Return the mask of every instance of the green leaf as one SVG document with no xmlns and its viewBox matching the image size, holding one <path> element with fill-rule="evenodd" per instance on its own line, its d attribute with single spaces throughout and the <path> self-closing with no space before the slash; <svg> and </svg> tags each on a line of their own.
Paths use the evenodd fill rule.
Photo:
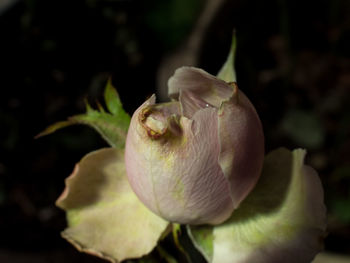
<svg viewBox="0 0 350 263">
<path fill-rule="evenodd" d="M 220 225 L 213 226 L 210 233 L 209 226 L 198 227 L 191 227 L 192 238 L 195 243 L 213 263 L 244 263 L 248 262 L 263 263 L 276 262 L 297 263 L 310 262 L 322 248 L 322 240 L 325 234 L 326 223 L 326 211 L 323 201 L 323 189 L 317 173 L 310 167 L 303 164 L 305 151 L 299 149 L 292 152 L 285 149 L 277 149 L 266 156 L 261 177 L 257 185 L 252 192 L 236 211 L 234 211 L 230 219 Z M 212 257 L 208 244 L 212 243 L 213 248 Z M 204 230 L 209 233 L 205 235 L 197 232 Z"/>
<path fill-rule="evenodd" d="M 91 153 L 84 157 L 76 166 L 71 176 L 66 179 L 66 188 L 55 204 L 67 212 L 68 227 L 62 232 L 62 236 L 71 243 L 79 250 L 108 260 L 112 262 L 119 262 L 125 259 L 138 258 L 151 252 L 155 247 L 159 239 L 166 230 L 169 223 L 153 213 L 141 203 L 129 185 L 126 175 L 124 160 L 124 151 L 113 148 L 106 148 Z"/>
<path fill-rule="evenodd" d="M 187 231 L 189 236 L 193 242 L 194 245 L 197 249 L 204 257 L 208 262 L 211 262 L 213 257 L 213 227 L 208 225 L 209 226 L 191 226 L 187 225 Z"/>
<path fill-rule="evenodd" d="M 235 58 L 237 43 L 236 33 L 234 31 L 233 33 L 231 47 L 226 61 L 222 67 L 217 75 L 218 78 L 223 80 L 227 82 L 236 82 L 236 73 L 234 68 Z"/>
<path fill-rule="evenodd" d="M 108 81 L 105 89 L 104 96 L 105 102 L 108 110 L 114 115 L 116 115 L 120 117 L 121 118 L 125 118 L 128 116 L 122 116 L 126 114 L 123 109 L 122 106 L 119 96 L 116 90 L 113 86 L 110 78 Z"/>
<path fill-rule="evenodd" d="M 61 121 L 49 126 L 42 132 L 36 136 L 36 138 L 53 133 L 57 130 L 71 125 L 80 124 L 85 124 L 95 129 L 112 147 L 123 148 L 125 143 L 126 136 L 130 121 L 130 116 L 124 111 L 118 94 L 116 90 L 112 85 L 111 80 L 108 80 L 104 94 L 106 106 L 109 112 L 105 111 L 102 106 L 97 102 L 98 110 L 93 109 L 86 101 L 86 113 L 69 117 L 67 121 Z"/>
</svg>

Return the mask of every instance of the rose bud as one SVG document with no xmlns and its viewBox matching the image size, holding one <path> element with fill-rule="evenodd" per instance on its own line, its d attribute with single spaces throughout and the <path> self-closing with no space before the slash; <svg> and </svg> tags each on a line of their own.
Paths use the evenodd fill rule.
<svg viewBox="0 0 350 263">
<path fill-rule="evenodd" d="M 264 156 L 264 140 L 262 126 L 254 107 L 246 96 L 238 89 L 236 83 L 227 83 L 198 68 L 188 67 L 183 67 L 176 70 L 174 75 L 168 80 L 169 94 L 173 101 L 166 103 L 155 104 L 154 95 L 138 108 L 132 117 L 127 137 L 125 153 L 125 160 L 128 179 L 133 190 L 139 198 L 151 211 L 169 221 L 184 224 L 219 224 L 226 220 L 250 192 L 256 183 L 260 175 Z"/>
</svg>

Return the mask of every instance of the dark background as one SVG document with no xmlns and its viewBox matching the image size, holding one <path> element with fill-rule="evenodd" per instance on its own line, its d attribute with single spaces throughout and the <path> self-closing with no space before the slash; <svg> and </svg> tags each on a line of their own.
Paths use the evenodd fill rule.
<svg viewBox="0 0 350 263">
<path fill-rule="evenodd" d="M 84 112 L 84 97 L 94 104 L 96 100 L 101 100 L 106 79 L 111 76 L 126 109 L 130 114 L 150 95 L 156 90 L 157 69 L 163 57 L 172 52 L 184 42 L 204 5 L 202 0 L 149 0 L 145 1 L 127 0 L 50 0 L 25 0 L 0 9 L 0 244 L 0 262 L 105 262 L 90 256 L 79 253 L 59 236 L 65 225 L 65 214 L 53 205 L 64 187 L 64 180 L 78 161 L 87 153 L 108 145 L 93 131 L 83 126 L 72 127 L 35 141 L 33 137 L 50 124 L 72 115 Z M 329 215 L 329 234 L 326 240 L 326 250 L 350 255 L 350 0 L 272 0 L 268 1 L 250 0 L 228 0 L 211 22 L 200 47 L 199 66 L 215 75 L 224 61 L 229 49 L 232 29 L 236 27 L 238 42 L 236 66 L 239 86 L 253 102 L 262 120 L 266 138 L 266 152 L 282 145 L 291 149 L 299 147 L 308 148 L 307 162 L 319 171 L 325 190 L 325 197 Z"/>
</svg>

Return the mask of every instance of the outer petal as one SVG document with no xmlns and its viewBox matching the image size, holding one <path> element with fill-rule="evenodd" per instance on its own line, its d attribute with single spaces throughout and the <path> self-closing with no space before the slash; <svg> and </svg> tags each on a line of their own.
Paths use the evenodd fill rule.
<svg viewBox="0 0 350 263">
<path fill-rule="evenodd" d="M 211 223 L 220 223 L 229 217 L 233 209 L 229 186 L 218 163 L 219 146 L 217 138 L 217 130 L 218 122 L 216 109 L 210 108 L 199 110 L 191 120 L 181 116 L 180 123 L 182 132 L 181 136 L 174 136 L 157 139 L 150 138 L 143 126 L 139 122 L 139 113 L 151 103 L 146 101 L 133 115 L 126 142 L 126 162 L 128 178 L 133 189 L 140 199 L 154 212 L 172 222 L 196 224 Z"/>
<path fill-rule="evenodd" d="M 179 100 L 182 108 L 182 114 L 190 119 L 198 110 L 208 107 L 213 107 L 219 109 L 218 135 L 220 150 L 218 161 L 226 178 L 229 180 L 235 209 L 240 203 L 249 193 L 256 183 L 261 173 L 264 156 L 264 138 L 262 126 L 259 118 L 254 107 L 246 96 L 240 91 L 235 83 L 228 83 L 213 76 L 203 70 L 191 67 L 183 67 L 176 70 L 174 75 L 169 81 L 169 95 Z"/>
<path fill-rule="evenodd" d="M 71 176 L 66 179 L 66 187 L 56 204 L 67 212 L 68 227 L 61 235 L 74 245 L 78 250 L 104 258 L 112 262 L 118 262 L 128 258 L 137 258 L 149 253 L 156 245 L 158 240 L 167 227 L 168 223 L 151 212 L 139 201 L 130 187 L 125 174 L 124 157 L 123 151 L 112 148 L 107 148 L 88 154 L 76 166 Z"/>
<path fill-rule="evenodd" d="M 279 149 L 267 155 L 264 164 L 263 173 L 255 189 L 235 212 L 230 219 L 221 225 L 213 227 L 212 233 L 207 228 L 198 233 L 198 228 L 191 228 L 191 235 L 197 245 L 201 247 L 210 262 L 217 263 L 277 263 L 281 262 L 292 263 L 309 263 L 322 248 L 322 239 L 325 233 L 326 223 L 326 211 L 323 202 L 323 190 L 319 179 L 315 171 L 310 167 L 303 164 L 305 150 L 296 150 L 291 153 L 285 149 Z M 213 246 L 204 245 L 206 240 L 213 239 Z M 199 234 L 206 230 L 206 235 Z"/>
<path fill-rule="evenodd" d="M 254 107 L 246 96 L 233 83 L 234 89 L 232 97 L 222 103 L 219 112 L 219 138 L 220 148 L 219 163 L 226 177 L 230 182 L 231 190 L 235 208 L 239 205 L 244 198 L 249 194 L 260 176 L 264 158 L 264 138 L 262 126 Z"/>
<path fill-rule="evenodd" d="M 207 103 L 219 109 L 222 101 L 232 96 L 233 90 L 226 82 L 215 77 L 201 69 L 192 67 L 181 67 L 175 71 L 174 75 L 169 79 L 168 84 L 169 90 L 168 92 L 170 97 L 175 99 L 179 99 L 181 92 L 185 91 L 185 92 L 194 94 L 193 98 L 200 98 Z M 186 109 L 184 109 L 184 116 L 191 117 L 186 114 Z M 195 101 L 194 104 L 198 104 Z M 183 104 L 187 103 L 181 102 Z"/>
</svg>

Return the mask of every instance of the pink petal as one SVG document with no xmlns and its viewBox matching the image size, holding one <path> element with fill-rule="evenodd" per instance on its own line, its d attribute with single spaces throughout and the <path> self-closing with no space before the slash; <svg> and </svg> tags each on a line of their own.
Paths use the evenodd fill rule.
<svg viewBox="0 0 350 263">
<path fill-rule="evenodd" d="M 143 126 L 139 124 L 138 116 L 143 109 L 142 105 L 133 116 L 127 139 L 125 156 L 128 178 L 133 189 L 138 196 L 152 211 L 166 219 L 173 222 L 198 224 L 205 223 L 218 223 L 230 216 L 233 207 L 228 183 L 225 178 L 217 161 L 219 152 L 217 133 L 218 122 L 216 109 L 212 108 L 204 109 L 195 113 L 192 120 L 182 116 L 179 123 L 182 130 L 182 136 L 169 137 L 154 139 L 149 136 Z"/>
<path fill-rule="evenodd" d="M 168 91 L 170 98 L 178 99 L 182 91 L 190 92 L 207 103 L 217 108 L 220 107 L 222 101 L 230 97 L 233 91 L 231 87 L 226 82 L 219 79 L 215 77 L 201 69 L 192 67 L 181 67 L 175 71 L 175 74 L 169 79 L 168 84 L 169 89 Z"/>
<path fill-rule="evenodd" d="M 264 156 L 264 137 L 261 122 L 253 106 L 245 95 L 236 87 L 234 95 L 228 100 L 223 103 L 219 111 L 219 134 L 220 150 L 219 163 L 227 179 L 230 181 L 232 196 L 233 197 L 235 209 L 250 192 L 255 185 L 261 173 Z"/>
</svg>

